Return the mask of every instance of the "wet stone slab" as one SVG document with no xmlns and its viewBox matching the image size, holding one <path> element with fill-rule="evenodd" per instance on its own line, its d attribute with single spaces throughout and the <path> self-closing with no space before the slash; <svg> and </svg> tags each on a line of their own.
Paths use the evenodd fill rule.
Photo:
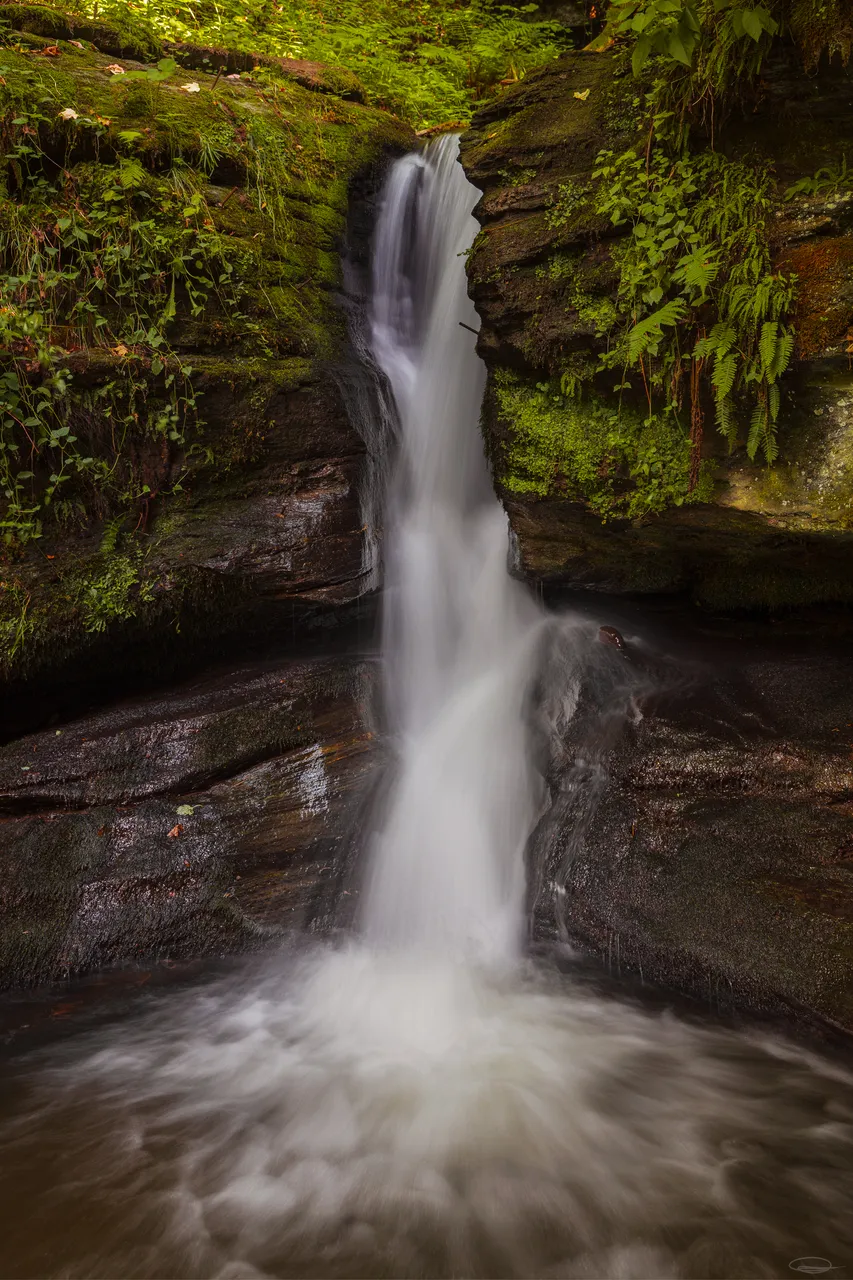
<svg viewBox="0 0 853 1280">
<path fill-rule="evenodd" d="M 355 826 L 371 784 L 378 753 L 371 717 L 377 668 L 371 659 L 328 657 L 244 666 L 145 700 L 126 703 L 16 741 L 0 749 L 0 981 L 5 987 L 46 982 L 104 967 L 219 953 L 255 944 L 306 921 L 334 874 L 340 851 Z"/>
<path fill-rule="evenodd" d="M 533 841 L 532 865 L 539 869 L 537 922 L 541 936 L 559 934 L 600 956 L 615 976 L 632 974 L 691 994 L 721 1010 L 744 1008 L 800 1023 L 808 1032 L 853 1032 L 853 664 L 846 654 L 823 652 L 816 642 L 795 653 L 733 652 L 722 645 L 715 661 L 668 667 L 666 659 L 655 674 L 672 688 L 639 699 L 640 716 L 626 718 L 618 737 L 603 740 L 594 689 L 586 691 L 593 714 L 580 714 L 568 731 L 551 778 L 553 806 Z M 636 656 L 627 645 L 625 663 Z"/>
</svg>

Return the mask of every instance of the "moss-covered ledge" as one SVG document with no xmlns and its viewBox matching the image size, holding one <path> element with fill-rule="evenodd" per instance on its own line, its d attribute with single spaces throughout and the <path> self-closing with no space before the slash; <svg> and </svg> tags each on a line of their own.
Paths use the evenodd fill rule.
<svg viewBox="0 0 853 1280">
<path fill-rule="evenodd" d="M 412 131 L 387 113 L 362 105 L 356 77 L 318 66 L 186 46 L 165 48 L 143 21 L 96 23 L 47 6 L 1 5 L 0 255 L 2 259 L 4 505 L 0 510 L 0 671 L 8 689 L 116 665 L 161 664 L 219 635 L 289 625 L 290 617 L 357 601 L 366 585 L 359 493 L 363 443 L 347 418 L 334 373 L 348 350 L 339 251 L 353 200 L 371 200 L 387 157 L 412 145 Z"/>
</svg>

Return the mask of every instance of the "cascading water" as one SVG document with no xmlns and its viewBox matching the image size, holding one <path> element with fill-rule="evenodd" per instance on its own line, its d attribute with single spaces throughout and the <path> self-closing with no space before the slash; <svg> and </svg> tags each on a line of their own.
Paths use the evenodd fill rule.
<svg viewBox="0 0 853 1280">
<path fill-rule="evenodd" d="M 853 1082 L 846 1071 L 770 1038 L 709 1029 L 606 997 L 518 957 L 522 890 L 521 847 L 539 801 L 528 761 L 524 708 L 540 627 L 535 610 L 506 577 L 506 525 L 490 494 L 476 435 L 482 374 L 474 353 L 461 256 L 474 233 L 473 198 L 447 139 L 394 167 L 377 238 L 374 350 L 393 387 L 402 430 L 389 524 L 388 703 L 400 753 L 390 803 L 372 851 L 359 940 L 251 962 L 239 973 L 155 1003 L 139 1016 L 27 1059 L 10 1079 L 0 1139 L 6 1273 L 17 1276 L 252 1277 L 546 1277 L 557 1278 L 774 1277 L 815 1253 L 839 1269 L 853 1257 L 853 1219 L 846 1179 L 853 1155 Z M 595 644 L 576 646 L 575 668 L 595 671 Z"/>
<path fill-rule="evenodd" d="M 478 427 L 485 372 L 475 352 L 476 313 L 467 295 L 463 261 L 478 228 L 471 212 L 478 196 L 457 162 L 458 139 L 445 136 L 425 153 L 400 160 L 390 177 L 375 240 L 373 342 L 376 359 L 390 382 L 399 413 L 400 448 L 388 502 L 388 544 L 384 652 L 389 716 L 399 738 L 399 770 L 384 827 L 373 852 L 364 913 L 364 929 L 370 942 L 437 951 L 473 949 L 483 957 L 507 958 L 516 954 L 522 930 L 523 846 L 532 825 L 536 796 L 522 706 L 533 666 L 531 646 L 539 630 L 539 617 L 523 591 L 507 576 L 507 521 L 491 490 Z"/>
</svg>

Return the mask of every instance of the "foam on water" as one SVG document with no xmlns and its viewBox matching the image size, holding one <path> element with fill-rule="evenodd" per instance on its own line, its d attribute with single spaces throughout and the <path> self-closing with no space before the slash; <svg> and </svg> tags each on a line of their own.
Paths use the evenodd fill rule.
<svg viewBox="0 0 853 1280">
<path fill-rule="evenodd" d="M 635 1277 L 777 1276 L 799 1255 L 818 1252 L 843 1265 L 853 1249 L 848 1172 L 853 1152 L 853 1084 L 847 1074 L 803 1053 L 765 1040 L 700 1027 L 599 997 L 532 972 L 507 973 L 353 946 L 282 964 L 280 959 L 198 992 L 177 994 L 136 1022 L 70 1046 L 21 1081 L 17 1120 L 2 1128 L 0 1187 L 6 1208 L 4 1250 L 15 1275 Z M 34 1207 L 44 1228 L 32 1230 Z"/>
</svg>

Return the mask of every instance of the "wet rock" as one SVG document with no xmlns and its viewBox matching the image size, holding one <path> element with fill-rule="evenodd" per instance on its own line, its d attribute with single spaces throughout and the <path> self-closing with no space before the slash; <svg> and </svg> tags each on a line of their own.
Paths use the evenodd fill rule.
<svg viewBox="0 0 853 1280">
<path fill-rule="evenodd" d="M 120 705 L 57 729 L 29 736 L 0 749 L 0 982 L 5 986 L 41 983 L 107 966 L 195 956 L 246 947 L 304 921 L 323 885 L 332 879 L 339 854 L 365 798 L 376 760 L 376 741 L 369 721 L 375 671 L 370 660 L 319 658 L 286 661 L 227 671 L 151 699 Z"/>
<path fill-rule="evenodd" d="M 541 882 L 561 885 L 556 894 L 543 889 L 538 916 L 540 932 L 563 936 L 597 952 L 615 973 L 631 973 L 687 992 L 717 1007 L 781 1014 L 811 1028 L 853 1030 L 853 686 L 849 657 L 808 653 L 771 657 L 721 642 L 720 665 L 658 667 L 653 676 L 658 689 L 632 705 L 625 698 L 619 739 L 602 739 L 601 710 L 567 731 L 568 749 L 553 778 L 554 808 L 538 834 L 533 866 L 545 864 Z"/>
</svg>

